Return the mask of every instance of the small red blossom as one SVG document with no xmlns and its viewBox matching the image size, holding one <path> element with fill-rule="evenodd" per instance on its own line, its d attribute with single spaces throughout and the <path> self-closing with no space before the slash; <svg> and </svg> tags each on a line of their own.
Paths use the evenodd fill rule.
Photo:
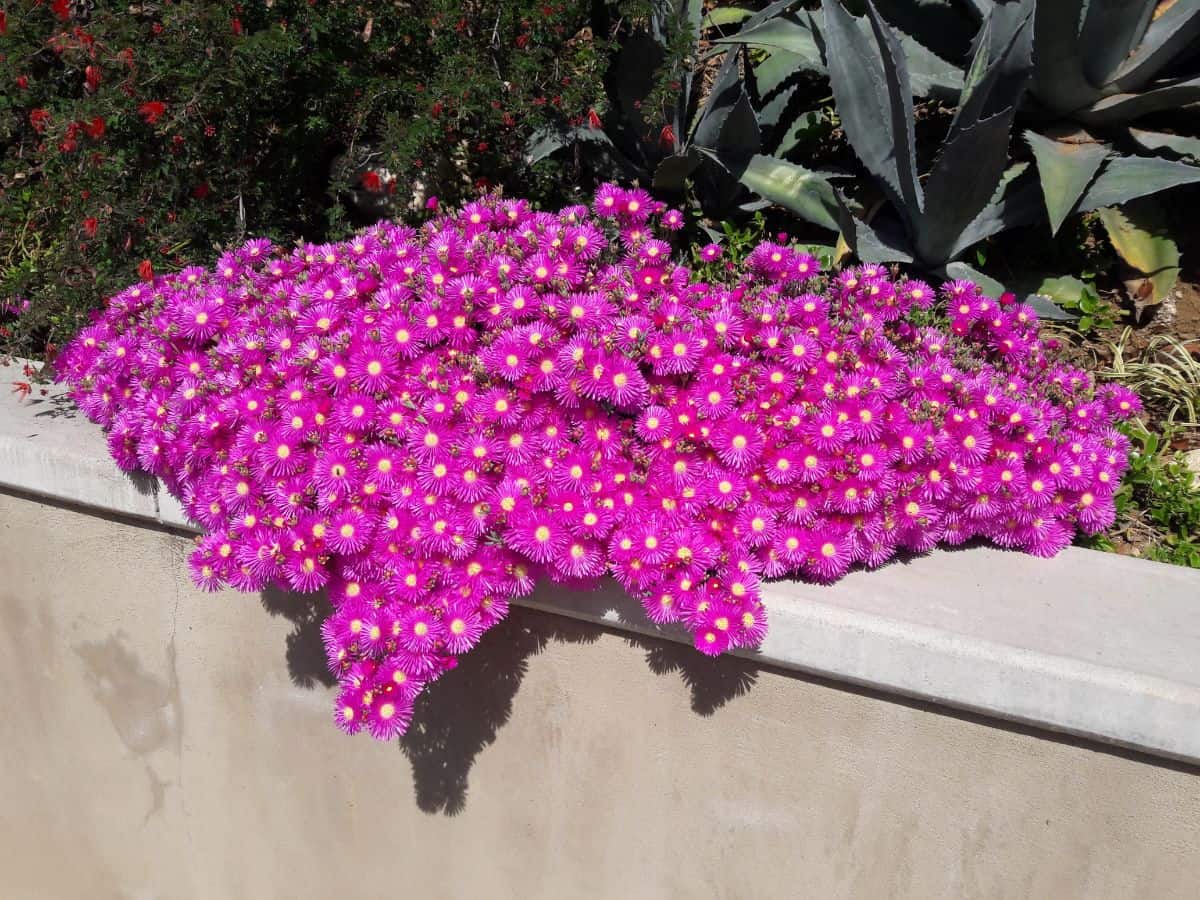
<svg viewBox="0 0 1200 900">
<path fill-rule="evenodd" d="M 104 118 L 97 116 L 84 125 L 84 130 L 89 137 L 96 140 L 100 139 L 104 136 L 106 129 L 106 124 Z"/>
<path fill-rule="evenodd" d="M 373 170 L 369 170 L 361 176 L 361 185 L 367 190 L 373 192 L 377 192 L 381 190 L 382 182 L 378 173 Z"/>
<path fill-rule="evenodd" d="M 82 227 L 86 235 L 90 238 L 96 235 L 98 227 L 98 220 L 94 217 L 88 217 L 82 222 Z"/>
<path fill-rule="evenodd" d="M 161 101 L 148 101 L 139 105 L 138 111 L 142 116 L 147 124 L 155 125 L 165 112 L 166 108 L 166 104 Z"/>
<path fill-rule="evenodd" d="M 16 78 L 15 82 L 18 87 L 23 90 L 28 88 L 29 80 L 28 82 L 28 77 L 24 75 L 21 75 Z"/>
<path fill-rule="evenodd" d="M 68 21 L 70 18 L 69 0 L 54 0 L 52 7 L 52 11 L 57 17 L 63 21 Z"/>
<path fill-rule="evenodd" d="M 665 124 L 660 133 L 660 142 L 663 147 L 673 147 L 676 141 L 676 137 L 671 124 Z"/>
<path fill-rule="evenodd" d="M 149 259 L 143 259 L 139 265 L 137 270 L 140 278 L 145 281 L 152 281 L 154 277 L 153 265 Z"/>
<path fill-rule="evenodd" d="M 18 394 L 21 399 L 25 399 L 28 398 L 32 391 L 32 387 L 29 382 L 19 381 L 14 381 L 12 392 Z"/>
<path fill-rule="evenodd" d="M 0 35 L 3 35 L 7 33 L 8 26 L 7 21 L 7 11 L 0 9 Z"/>
<path fill-rule="evenodd" d="M 202 200 L 208 197 L 210 192 L 210 185 L 206 182 L 202 182 L 194 187 L 192 191 L 192 195 L 195 199 Z"/>
<path fill-rule="evenodd" d="M 243 26 L 239 18 L 235 17 L 231 21 L 231 31 L 234 36 L 241 36 L 243 33 Z"/>
<path fill-rule="evenodd" d="M 593 128 L 597 129 L 601 128 L 602 124 L 601 118 L 595 110 L 591 108 L 589 108 L 587 116 L 589 125 Z"/>
<path fill-rule="evenodd" d="M 49 111 L 43 108 L 36 108 L 30 111 L 29 117 L 30 123 L 36 133 L 40 134 L 44 133 L 50 121 L 51 117 Z"/>
<path fill-rule="evenodd" d="M 89 65 L 85 68 L 85 88 L 90 94 L 96 91 L 102 80 L 101 70 L 97 66 Z"/>
</svg>

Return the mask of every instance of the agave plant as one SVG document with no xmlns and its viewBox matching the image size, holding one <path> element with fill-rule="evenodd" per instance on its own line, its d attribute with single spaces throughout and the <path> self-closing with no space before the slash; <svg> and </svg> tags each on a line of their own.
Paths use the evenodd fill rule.
<svg viewBox="0 0 1200 900">
<path fill-rule="evenodd" d="M 1057 0 L 1039 3 L 1035 20 L 1034 77 L 1028 112 L 1034 126 L 1023 135 L 1035 157 L 1052 234 L 1073 211 L 1120 205 L 1132 199 L 1200 180 L 1200 167 L 1176 160 L 1200 158 L 1200 140 L 1193 137 L 1135 129 L 1129 125 L 1142 117 L 1200 102 L 1200 72 L 1180 73 L 1180 66 L 1200 35 L 1200 0 L 1161 3 L 1156 0 Z M 1174 285 L 1178 267 L 1145 268 L 1145 247 L 1157 245 L 1169 256 L 1179 257 L 1173 241 L 1154 227 L 1162 212 L 1145 203 L 1121 213 L 1111 211 L 1100 217 L 1116 250 L 1126 261 L 1147 274 L 1148 302 L 1161 302 Z M 1135 152 L 1124 154 L 1115 149 L 1122 145 Z"/>
<path fill-rule="evenodd" d="M 1038 199 L 1035 185 L 1023 166 L 1009 166 L 1007 149 L 1014 113 L 1031 73 L 1033 0 L 993 5 L 983 23 L 961 85 L 957 110 L 934 166 L 923 181 L 918 175 L 912 83 L 903 42 L 871 3 L 866 3 L 866 17 L 856 19 L 835 0 L 823 0 L 821 16 L 811 15 L 807 23 L 826 67 L 841 125 L 852 148 L 878 184 L 888 204 L 876 210 L 858 208 L 850 198 L 835 192 L 839 226 L 846 243 L 865 261 L 911 261 L 931 269 L 944 268 L 980 240 L 1006 228 L 1036 220 Z M 756 155 L 741 173 L 741 180 L 751 191 L 806 216 L 800 192 L 810 189 L 815 176 L 782 159 Z"/>
<path fill-rule="evenodd" d="M 784 13 L 750 28 L 747 22 L 731 40 L 743 43 L 774 42 L 776 52 L 798 53 L 800 32 L 810 39 L 828 76 L 841 126 L 851 147 L 878 184 L 886 203 L 864 207 L 833 189 L 826 179 L 786 159 L 787 143 L 773 156 L 755 155 L 738 174 L 746 188 L 820 225 L 824 215 L 809 215 L 815 201 L 833 193 L 839 208 L 838 223 L 847 244 L 864 260 L 907 261 L 952 274 L 971 274 L 959 260 L 974 244 L 1005 229 L 1049 219 L 1054 231 L 1070 213 L 1110 207 L 1177 185 L 1200 180 L 1200 168 L 1165 159 L 1118 156 L 1106 145 L 1077 134 L 1070 142 L 1027 132 L 1037 169 L 1008 159 L 1013 122 L 1035 73 L 1035 37 L 1041 27 L 1034 0 L 979 1 L 974 5 L 983 15 L 959 89 L 956 114 L 929 172 L 918 175 L 912 96 L 933 95 L 950 87 L 916 84 L 909 67 L 917 41 L 898 33 L 870 0 L 858 19 L 836 0 L 823 0 L 821 9 L 810 13 Z M 777 108 L 759 105 L 761 129 L 776 128 Z M 927 73 L 928 51 L 916 51 L 917 70 Z M 1129 236 L 1131 220 L 1126 216 L 1122 235 Z M 1125 255 L 1117 234 L 1113 245 Z"/>
</svg>

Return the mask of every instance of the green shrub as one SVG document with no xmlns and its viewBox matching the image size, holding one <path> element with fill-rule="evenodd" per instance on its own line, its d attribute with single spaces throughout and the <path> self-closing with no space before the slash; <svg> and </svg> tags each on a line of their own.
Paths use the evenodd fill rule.
<svg viewBox="0 0 1200 900">
<path fill-rule="evenodd" d="M 498 186 L 547 202 L 561 202 L 569 180 L 554 166 L 532 175 L 522 161 L 525 141 L 537 126 L 580 123 L 603 95 L 600 77 L 607 64 L 607 5 L 547 0 L 430 0 L 376 4 L 299 0 L 239 4 L 198 0 L 141 4 L 27 0 L 6 6 L 0 28 L 0 287 L 0 302 L 15 309 L 28 297 L 30 309 L 18 318 L 0 311 L 0 349 L 32 354 L 70 334 L 101 299 L 144 272 L 175 269 L 247 234 L 319 240 L 344 236 L 353 226 L 421 204 L 428 195 L 453 201 Z"/>
</svg>

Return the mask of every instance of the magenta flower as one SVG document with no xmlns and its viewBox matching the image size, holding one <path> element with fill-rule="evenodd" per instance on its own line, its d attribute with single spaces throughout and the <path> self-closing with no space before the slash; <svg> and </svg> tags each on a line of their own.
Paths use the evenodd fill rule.
<svg viewBox="0 0 1200 900">
<path fill-rule="evenodd" d="M 666 239 L 684 217 L 641 191 L 605 184 L 590 206 L 535 212 L 524 200 L 489 197 L 436 215 L 420 230 L 383 222 L 342 243 L 282 249 L 257 239 L 221 256 L 213 271 L 195 267 L 123 290 L 61 354 L 57 366 L 84 413 L 104 426 L 117 465 L 158 474 L 204 531 L 188 566 L 200 588 L 327 590 L 335 611 L 322 627 L 327 660 L 340 685 L 333 718 L 341 730 L 389 739 L 405 731 L 417 696 L 544 578 L 585 586 L 611 575 L 640 601 L 650 621 L 687 628 L 704 654 L 756 645 L 767 630 L 762 581 L 788 577 L 828 583 L 857 565 L 878 567 L 898 553 L 981 539 L 1040 555 L 1055 554 L 1079 532 L 1096 533 L 1114 522 L 1114 495 L 1128 460 L 1129 443 L 1112 425 L 1141 409 L 1135 395 L 1052 360 L 1033 311 L 1014 300 L 994 301 L 968 281 L 934 288 L 869 264 L 821 279 L 817 262 L 780 237 L 702 284 L 677 261 Z M 719 260 L 720 246 L 700 247 L 701 261 Z"/>
</svg>

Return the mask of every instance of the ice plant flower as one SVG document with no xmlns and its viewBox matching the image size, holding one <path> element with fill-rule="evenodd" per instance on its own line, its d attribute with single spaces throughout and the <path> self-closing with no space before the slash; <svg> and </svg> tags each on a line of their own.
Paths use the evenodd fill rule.
<svg viewBox="0 0 1200 900">
<path fill-rule="evenodd" d="M 978 538 L 1044 556 L 1109 525 L 1129 443 L 1112 425 L 1139 410 L 1135 395 L 1051 360 L 1032 311 L 958 280 L 941 289 L 945 328 L 914 327 L 907 315 L 940 299 L 932 287 L 868 265 L 823 278 L 816 260 L 779 241 L 762 243 L 745 261 L 704 283 L 678 261 L 667 240 L 682 218 L 646 192 L 601 186 L 591 206 L 541 213 L 523 201 L 490 197 L 457 211 L 439 210 L 420 230 L 383 222 L 342 243 L 284 250 L 258 239 L 223 255 L 215 267 L 157 276 L 147 259 L 139 270 L 144 281 L 125 290 L 62 352 L 56 367 L 83 411 L 107 430 L 109 449 L 121 469 L 143 469 L 161 478 L 204 532 L 191 559 L 192 576 L 200 588 L 327 590 L 335 611 L 321 628 L 329 665 L 340 684 L 333 716 L 338 727 L 388 740 L 406 730 L 419 692 L 467 652 L 542 578 L 581 588 L 610 575 L 641 602 L 651 621 L 686 628 L 707 655 L 758 644 L 768 627 L 761 586 L 770 578 L 833 581 L 854 566 L 877 567 L 897 554 Z M 698 251 L 703 262 L 721 258 L 712 243 Z"/>
</svg>

